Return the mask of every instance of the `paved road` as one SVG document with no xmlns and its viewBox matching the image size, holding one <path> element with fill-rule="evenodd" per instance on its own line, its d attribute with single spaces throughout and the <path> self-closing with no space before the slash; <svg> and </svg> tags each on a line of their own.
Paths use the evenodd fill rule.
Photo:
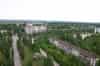
<svg viewBox="0 0 100 66">
<path fill-rule="evenodd" d="M 17 35 L 13 35 L 12 38 L 12 44 L 14 56 L 14 66 L 21 66 L 21 62 L 19 54 L 17 47 L 17 43 L 18 37 Z"/>
<path fill-rule="evenodd" d="M 83 59 L 86 59 L 83 61 L 87 61 L 85 62 L 89 61 L 90 65 L 91 66 L 95 66 L 96 65 L 96 61 L 97 57 L 96 59 L 95 54 L 88 52 L 85 50 L 70 44 L 67 42 L 63 42 L 65 41 L 59 40 L 49 39 L 49 40 L 52 44 L 57 45 L 55 46 L 61 49 L 62 49 L 67 53 L 73 54 L 74 56 L 78 56 Z"/>
</svg>

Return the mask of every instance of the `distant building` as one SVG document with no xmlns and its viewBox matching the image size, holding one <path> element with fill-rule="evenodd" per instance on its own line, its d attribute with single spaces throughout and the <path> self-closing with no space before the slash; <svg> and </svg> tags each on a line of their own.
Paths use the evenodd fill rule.
<svg viewBox="0 0 100 66">
<path fill-rule="evenodd" d="M 77 33 L 75 34 L 74 32 L 73 37 L 74 38 L 76 39 L 79 35 L 81 39 L 84 40 L 84 39 L 93 35 L 93 33 L 89 33 L 88 32 L 84 33 Z"/>
<path fill-rule="evenodd" d="M 73 34 L 73 38 L 77 38 L 77 34 Z"/>
<path fill-rule="evenodd" d="M 32 44 L 34 44 L 35 39 L 33 37 L 32 40 Z"/>
<path fill-rule="evenodd" d="M 81 33 L 80 35 L 83 41 L 85 38 L 92 36 L 91 35 L 93 34 L 91 33 Z"/>
<path fill-rule="evenodd" d="M 94 32 L 96 33 L 100 33 L 100 27 L 95 27 Z"/>
<path fill-rule="evenodd" d="M 47 30 L 47 25 L 43 24 L 37 25 L 30 24 L 26 24 L 25 27 L 25 32 L 28 34 L 37 33 L 42 32 L 46 32 Z"/>
<path fill-rule="evenodd" d="M 19 26 L 21 24 L 16 24 L 16 26 Z"/>
<path fill-rule="evenodd" d="M 6 30 L 0 30 L 0 33 L 4 33 L 8 31 Z"/>
<path fill-rule="evenodd" d="M 25 32 L 28 34 L 32 34 L 33 30 L 33 28 L 32 24 L 26 24 L 25 27 Z"/>
</svg>

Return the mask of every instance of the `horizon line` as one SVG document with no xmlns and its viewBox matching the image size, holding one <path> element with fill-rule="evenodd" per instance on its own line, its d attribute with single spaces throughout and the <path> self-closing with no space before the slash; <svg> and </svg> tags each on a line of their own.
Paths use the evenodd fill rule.
<svg viewBox="0 0 100 66">
<path fill-rule="evenodd" d="M 71 21 L 67 20 L 45 20 L 37 19 L 39 20 L 31 19 L 0 19 L 0 24 L 2 20 L 3 21 L 23 21 L 27 22 L 25 21 L 33 22 L 31 21 L 36 22 L 34 21 L 38 22 L 42 22 L 53 23 L 91 23 L 96 24 L 97 23 L 98 24 L 100 22 L 96 22 L 84 21 L 73 21 L 69 20 Z"/>
</svg>

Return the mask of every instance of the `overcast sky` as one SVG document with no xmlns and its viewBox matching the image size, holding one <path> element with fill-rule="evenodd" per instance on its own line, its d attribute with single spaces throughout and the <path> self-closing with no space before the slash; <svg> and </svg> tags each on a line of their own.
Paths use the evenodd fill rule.
<svg viewBox="0 0 100 66">
<path fill-rule="evenodd" d="M 100 0 L 0 0 L 0 19 L 25 19 L 40 20 L 56 20 L 60 21 L 58 20 L 63 21 L 80 21 L 85 22 L 83 21 L 88 22 L 100 22 Z"/>
</svg>

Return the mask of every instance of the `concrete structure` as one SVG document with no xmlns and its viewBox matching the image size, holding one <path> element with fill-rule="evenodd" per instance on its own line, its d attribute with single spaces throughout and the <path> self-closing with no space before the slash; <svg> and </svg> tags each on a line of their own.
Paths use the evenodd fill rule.
<svg viewBox="0 0 100 66">
<path fill-rule="evenodd" d="M 46 32 L 47 30 L 47 25 L 43 24 L 36 25 L 34 24 L 26 24 L 25 27 L 25 32 L 28 34 L 30 34 L 42 32 Z"/>
<path fill-rule="evenodd" d="M 73 38 L 77 38 L 77 35 L 75 34 L 73 34 Z"/>
<path fill-rule="evenodd" d="M 76 39 L 79 35 L 83 41 L 84 39 L 93 35 L 93 33 L 90 33 L 86 32 L 84 33 L 75 33 L 73 34 L 73 38 L 75 38 Z"/>
<path fill-rule="evenodd" d="M 17 23 L 16 26 L 17 26 L 21 25 Z"/>
<path fill-rule="evenodd" d="M 1 33 L 3 33 L 7 32 L 7 30 L 0 30 Z"/>
<path fill-rule="evenodd" d="M 35 40 L 32 36 L 32 44 L 34 44 Z"/>
<path fill-rule="evenodd" d="M 25 28 L 25 32 L 28 34 L 32 34 L 33 30 L 33 28 L 32 24 L 26 24 L 24 30 Z"/>
<path fill-rule="evenodd" d="M 96 33 L 100 33 L 100 27 L 95 27 L 94 32 Z"/>
<path fill-rule="evenodd" d="M 88 37 L 92 36 L 92 33 L 81 33 L 80 35 L 82 39 L 83 40 Z"/>
<path fill-rule="evenodd" d="M 51 38 L 49 39 L 50 43 L 57 45 L 55 46 L 63 50 L 68 54 L 71 54 L 75 56 L 80 57 L 81 60 L 90 65 L 87 66 L 96 66 L 96 61 L 100 60 L 99 59 L 96 54 L 95 54 L 91 52 L 89 52 L 85 50 L 75 46 L 72 44 L 67 42 L 61 41 L 63 40 L 53 39 Z"/>
</svg>

